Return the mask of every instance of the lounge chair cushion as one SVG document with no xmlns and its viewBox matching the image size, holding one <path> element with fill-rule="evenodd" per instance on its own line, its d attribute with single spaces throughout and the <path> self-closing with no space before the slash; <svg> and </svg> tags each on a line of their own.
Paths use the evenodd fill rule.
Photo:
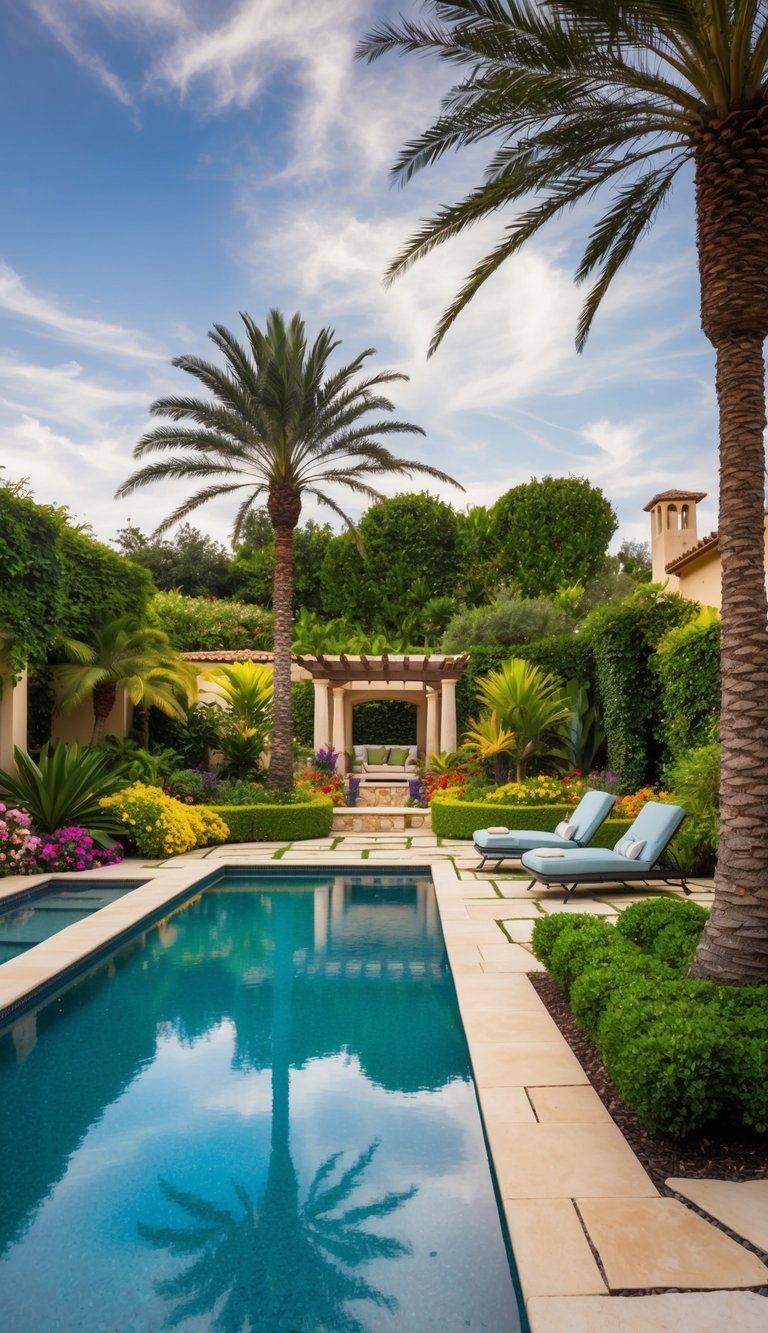
<svg viewBox="0 0 768 1333">
<path fill-rule="evenodd" d="M 556 834 L 538 830 L 511 830 L 504 834 L 493 832 L 488 828 L 473 832 L 474 847 L 484 856 L 493 857 L 513 856 L 523 851 L 545 846 L 564 848 L 575 848 L 577 844 L 571 840 L 562 839 Z"/>
<path fill-rule="evenodd" d="M 571 871 L 574 879 L 584 875 L 604 874 L 606 879 L 621 879 L 623 875 L 637 875 L 644 871 L 651 872 L 652 863 L 639 859 L 631 860 L 608 849 L 600 848 L 576 848 L 571 851 L 566 851 L 561 861 L 557 863 L 558 874 L 562 871 L 564 879 L 568 879 Z M 551 875 L 555 868 L 548 858 L 540 856 L 536 850 L 525 851 L 522 857 L 523 866 L 535 875 L 539 871 Z"/>
</svg>

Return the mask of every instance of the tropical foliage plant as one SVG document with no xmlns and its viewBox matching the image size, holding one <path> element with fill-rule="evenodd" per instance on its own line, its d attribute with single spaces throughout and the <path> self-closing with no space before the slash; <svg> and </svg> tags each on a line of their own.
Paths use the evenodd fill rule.
<svg viewBox="0 0 768 1333">
<path fill-rule="evenodd" d="M 92 643 L 63 638 L 60 646 L 71 662 L 59 667 L 57 673 L 59 688 L 58 708 L 64 713 L 71 712 L 89 698 L 92 702 L 94 720 L 91 744 L 98 745 L 103 738 L 107 720 L 116 701 L 118 689 L 123 689 L 133 704 L 156 708 L 172 717 L 183 720 L 196 692 L 196 670 L 173 650 L 166 635 L 161 631 L 139 623 L 130 617 L 117 617 L 95 632 Z"/>
<path fill-rule="evenodd" d="M 468 750 L 482 761 L 490 761 L 497 784 L 504 783 L 508 770 L 508 755 L 514 751 L 516 742 L 515 733 L 502 727 L 496 709 L 478 719 L 470 719 L 470 725 L 464 736 L 464 743 Z"/>
<path fill-rule="evenodd" d="M 501 723 L 515 738 L 508 751 L 514 759 L 517 781 L 526 777 L 527 764 L 535 757 L 539 759 L 562 755 L 565 726 L 571 711 L 561 683 L 557 677 L 550 675 L 523 659 L 515 658 L 503 663 L 501 667 L 478 682 L 478 700 L 490 710 L 497 713 Z"/>
<path fill-rule="evenodd" d="M 373 352 L 368 348 L 343 367 L 332 370 L 329 363 L 338 343 L 331 328 L 324 328 L 310 347 L 299 313 L 287 322 L 279 311 L 271 310 L 264 332 L 247 313 L 242 315 L 248 344 L 242 344 L 219 324 L 208 335 L 224 358 L 225 369 L 189 354 L 175 359 L 173 364 L 201 382 L 210 397 L 164 397 L 152 403 L 151 414 L 171 418 L 142 437 L 133 452 L 138 459 L 154 453 L 171 455 L 141 467 L 117 491 L 122 497 L 158 480 L 189 479 L 205 484 L 175 510 L 160 528 L 166 529 L 215 497 L 241 495 L 232 538 L 236 542 L 248 513 L 264 498 L 275 534 L 274 619 L 274 715 L 269 785 L 286 788 L 292 784 L 292 716 L 290 687 L 293 574 L 293 534 L 299 520 L 303 496 L 309 495 L 354 526 L 326 488 L 337 485 L 370 500 L 382 499 L 369 480 L 378 474 L 410 475 L 415 471 L 457 485 L 448 475 L 424 464 L 395 457 L 380 440 L 395 433 L 424 433 L 419 427 L 387 417 L 395 407 L 382 390 L 404 376 L 390 371 L 366 374 L 365 361 Z"/>
<path fill-rule="evenodd" d="M 594 280 L 580 316 L 576 344 L 582 348 L 596 313 L 615 276 L 668 198 L 677 172 L 693 167 L 702 329 L 715 350 L 720 446 L 719 550 L 722 570 L 721 828 L 714 906 L 694 962 L 694 975 L 736 982 L 768 979 L 768 850 L 763 813 L 768 787 L 754 800 L 754 774 L 768 774 L 768 614 L 764 568 L 765 447 L 766 401 L 764 343 L 768 333 L 768 25 L 762 0 L 558 0 L 549 6 L 518 0 L 426 0 L 424 21 L 381 22 L 359 50 L 370 61 L 390 51 L 431 53 L 461 72 L 433 125 L 405 146 L 394 171 L 403 182 L 456 148 L 492 145 L 482 183 L 423 223 L 389 268 L 393 278 L 435 247 L 487 217 L 506 217 L 503 232 L 493 250 L 478 263 L 437 324 L 432 351 L 479 288 L 548 223 L 576 204 L 608 190 L 608 201 L 593 225 L 576 277 Z"/>
<path fill-rule="evenodd" d="M 111 755 L 82 746 L 76 742 L 43 745 L 37 764 L 25 751 L 15 747 L 14 758 L 17 774 L 0 771 L 0 798 L 13 803 L 29 813 L 35 828 L 42 834 L 50 834 L 64 826 L 77 826 L 85 829 L 89 835 L 103 842 L 120 832 L 119 821 L 101 806 L 101 800 L 125 785 L 125 776 Z"/>
</svg>

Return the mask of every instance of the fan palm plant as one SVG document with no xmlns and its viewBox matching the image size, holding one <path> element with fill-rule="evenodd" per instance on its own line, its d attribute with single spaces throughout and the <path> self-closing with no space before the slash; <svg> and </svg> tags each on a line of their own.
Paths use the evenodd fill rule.
<svg viewBox="0 0 768 1333">
<path fill-rule="evenodd" d="M 408 377 L 389 371 L 367 374 L 363 365 L 374 349 L 366 349 L 346 365 L 331 371 L 328 364 L 338 344 L 332 329 L 324 328 L 310 347 L 302 320 L 297 313 L 287 323 L 280 312 L 272 309 L 263 332 L 248 314 L 241 315 L 247 336 L 246 346 L 219 324 L 208 335 L 225 360 L 224 368 L 192 356 L 180 356 L 172 363 L 200 381 L 210 397 L 165 397 L 152 404 L 152 415 L 170 417 L 173 424 L 159 426 L 142 437 L 133 453 L 138 459 L 157 452 L 172 456 L 145 465 L 124 482 L 116 494 L 122 497 L 152 482 L 180 478 L 206 482 L 159 526 L 161 532 L 214 498 L 242 493 L 232 536 L 236 544 L 247 515 L 264 497 L 275 534 L 274 611 L 274 709 L 269 785 L 287 789 L 292 783 L 292 715 L 290 687 L 293 568 L 293 538 L 304 496 L 311 496 L 353 528 L 352 522 L 325 487 L 339 485 L 369 501 L 383 498 L 368 482 L 376 474 L 412 475 L 415 471 L 458 486 L 448 475 L 425 464 L 395 457 L 379 438 L 398 433 L 425 434 L 419 426 L 382 417 L 366 420 L 368 414 L 391 413 L 395 407 L 382 391 L 386 385 Z"/>
<path fill-rule="evenodd" d="M 94 720 L 91 744 L 98 745 L 103 738 L 106 721 L 114 706 L 119 688 L 124 690 L 134 705 L 157 708 L 171 718 L 183 720 L 196 692 L 196 671 L 172 648 L 166 635 L 161 631 L 141 624 L 129 617 L 119 617 L 110 621 L 95 633 L 93 644 L 71 639 L 63 639 L 60 646 L 71 662 L 56 668 L 59 688 L 58 709 L 65 713 L 73 711 L 88 698 L 92 699 Z"/>
<path fill-rule="evenodd" d="M 719 548 L 722 562 L 722 720 L 721 830 L 714 905 L 694 966 L 694 975 L 736 982 L 768 979 L 768 843 L 764 834 L 768 792 L 768 635 L 763 542 L 765 389 L 763 345 L 768 332 L 768 17 L 764 0 L 558 0 L 546 5 L 522 0 L 425 0 L 426 21 L 384 23 L 363 42 L 358 55 L 371 60 L 391 50 L 431 54 L 465 72 L 445 98 L 436 122 L 404 148 L 394 172 L 402 182 L 454 149 L 489 141 L 491 150 L 483 182 L 424 223 L 390 266 L 390 277 L 474 223 L 509 208 L 508 221 L 494 249 L 480 261 L 438 323 L 431 351 L 483 283 L 548 222 L 605 187 L 612 193 L 592 231 L 575 277 L 593 280 L 576 333 L 580 349 L 608 286 L 669 195 L 676 174 L 689 162 L 694 173 L 702 329 L 716 352 L 716 388 L 720 421 L 720 478 Z"/>
<path fill-rule="evenodd" d="M 511 733 L 513 739 L 504 749 L 514 757 L 517 782 L 525 779 L 528 762 L 534 757 L 561 755 L 565 728 L 571 713 L 570 704 L 558 679 L 523 659 L 511 659 L 478 681 L 477 696 L 480 702 L 497 714 L 501 726 Z"/>
</svg>

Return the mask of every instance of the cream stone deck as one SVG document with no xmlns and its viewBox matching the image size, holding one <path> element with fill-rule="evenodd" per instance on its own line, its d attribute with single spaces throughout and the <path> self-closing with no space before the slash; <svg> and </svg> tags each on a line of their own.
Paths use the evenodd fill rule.
<svg viewBox="0 0 768 1333">
<path fill-rule="evenodd" d="M 768 1269 L 754 1253 L 687 1206 L 686 1199 L 759 1248 L 765 1247 L 766 1185 L 670 1180 L 676 1198 L 661 1196 L 588 1082 L 584 1072 L 543 1005 L 527 974 L 542 969 L 529 950 L 530 931 L 538 915 L 562 910 L 561 895 L 553 890 L 526 892 L 526 880 L 514 873 L 478 872 L 468 843 L 436 839 L 426 827 L 374 833 L 342 833 L 298 843 L 245 844 L 203 850 L 157 864 L 135 861 L 89 873 L 92 878 L 147 879 L 143 886 L 0 967 L 0 1009 L 5 1008 L 164 908 L 212 871 L 230 865 L 321 867 L 341 870 L 365 867 L 431 868 L 445 939 L 471 1055 L 474 1074 L 532 1333 L 655 1333 L 659 1330 L 718 1333 L 730 1324 L 743 1333 L 763 1333 L 768 1326 L 768 1298 L 754 1290 L 768 1287 Z M 567 911 L 585 911 L 613 920 L 624 907 L 645 895 L 595 887 L 568 903 Z M 710 882 L 693 884 L 695 899 L 707 906 L 713 894 Z M 28 878 L 2 880 L 0 899 L 30 882 Z M 665 1294 L 643 1294 L 663 1287 Z"/>
</svg>

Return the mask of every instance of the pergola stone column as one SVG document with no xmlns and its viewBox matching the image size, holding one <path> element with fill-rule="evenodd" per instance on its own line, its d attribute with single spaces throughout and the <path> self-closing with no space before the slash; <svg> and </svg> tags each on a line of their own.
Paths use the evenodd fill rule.
<svg viewBox="0 0 768 1333">
<path fill-rule="evenodd" d="M 333 748 L 338 754 L 336 770 L 341 776 L 345 776 L 347 769 L 346 755 L 347 745 L 345 718 L 345 691 L 343 685 L 334 687 L 333 692 L 333 709 L 332 740 Z"/>
<path fill-rule="evenodd" d="M 444 679 L 441 684 L 441 715 L 440 736 L 441 750 L 449 752 L 456 750 L 457 740 L 456 707 L 455 698 L 455 679 Z"/>
<path fill-rule="evenodd" d="M 440 735 L 438 711 L 438 693 L 434 688 L 428 687 L 426 691 L 427 711 L 426 744 L 425 758 L 427 758 L 440 751 Z"/>
<path fill-rule="evenodd" d="M 23 670 L 14 686 L 7 658 L 7 641 L 0 635 L 0 768 L 15 773 L 14 746 L 26 752 L 27 744 L 27 672 Z"/>
<path fill-rule="evenodd" d="M 331 729 L 329 699 L 329 681 L 316 679 L 313 683 L 314 687 L 314 727 L 313 734 L 315 751 L 328 746 L 331 742 Z"/>
</svg>

